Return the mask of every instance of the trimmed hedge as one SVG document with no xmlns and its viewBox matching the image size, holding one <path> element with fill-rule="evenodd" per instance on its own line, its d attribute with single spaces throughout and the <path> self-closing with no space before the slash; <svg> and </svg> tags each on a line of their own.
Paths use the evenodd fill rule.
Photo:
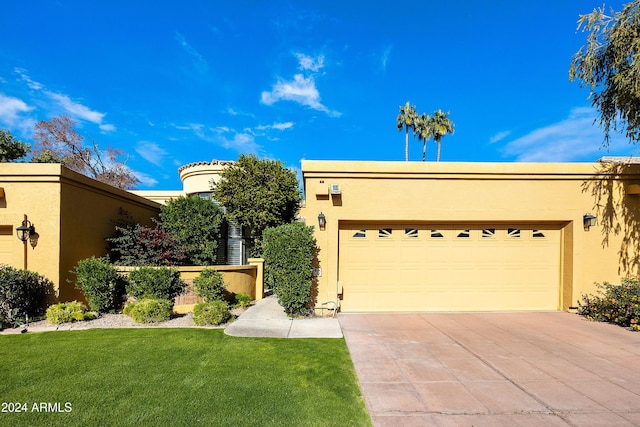
<svg viewBox="0 0 640 427">
<path fill-rule="evenodd" d="M 72 301 L 74 302 L 61 303 L 50 306 L 46 312 L 46 318 L 47 322 L 54 324 L 69 323 L 77 321 L 90 320 L 95 319 L 96 316 L 91 312 L 87 312 L 87 309 L 85 305 L 77 301 Z"/>
<path fill-rule="evenodd" d="M 193 281 L 195 294 L 203 298 L 205 302 L 210 302 L 218 300 L 224 300 L 226 290 L 222 274 L 215 270 L 211 269 L 204 269 Z"/>
<path fill-rule="evenodd" d="M 127 289 L 128 295 L 137 299 L 148 298 L 162 299 L 172 301 L 186 289 L 186 284 L 180 277 L 180 273 L 177 268 L 163 267 L 141 267 L 129 273 Z"/>
<path fill-rule="evenodd" d="M 124 314 L 130 316 L 135 322 L 142 323 L 154 323 L 169 320 L 172 313 L 172 301 L 154 298 L 144 298 L 134 302 L 130 303 L 126 305 L 123 311 Z"/>
<path fill-rule="evenodd" d="M 93 257 L 79 261 L 73 272 L 76 276 L 75 287 L 82 291 L 89 304 L 89 309 L 100 312 L 106 312 L 120 310 L 123 306 L 125 300 L 126 288 L 126 280 L 116 269 L 110 262 L 107 256 L 99 258 Z"/>
<path fill-rule="evenodd" d="M 266 229 L 263 234 L 263 251 L 265 262 L 266 285 L 271 287 L 278 298 L 279 303 L 288 315 L 297 315 L 306 314 L 311 304 L 311 292 L 313 281 L 313 265 L 314 251 L 316 246 L 313 236 L 313 227 L 297 222 Z"/>
<path fill-rule="evenodd" d="M 199 303 L 195 305 L 193 311 L 195 324 L 200 326 L 207 325 L 219 325 L 227 322 L 233 318 L 233 317 L 229 310 L 227 303 L 217 299 L 216 301 Z"/>
<path fill-rule="evenodd" d="M 38 317 L 44 315 L 47 306 L 54 297 L 55 294 L 53 282 L 35 272 L 23 270 L 19 270 L 7 265 L 0 265 L 0 329 L 7 327 L 17 326 L 26 320 L 25 316 L 34 317 Z"/>
</svg>

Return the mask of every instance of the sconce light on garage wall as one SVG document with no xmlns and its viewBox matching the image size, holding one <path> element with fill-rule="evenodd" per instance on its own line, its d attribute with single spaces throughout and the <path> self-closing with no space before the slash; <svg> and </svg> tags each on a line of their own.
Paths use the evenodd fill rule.
<svg viewBox="0 0 640 427">
<path fill-rule="evenodd" d="M 325 215 L 321 212 L 318 216 L 318 221 L 319 229 L 322 231 L 324 231 L 326 227 L 326 219 Z"/>
<path fill-rule="evenodd" d="M 585 231 L 589 231 L 590 227 L 595 226 L 597 217 L 589 213 L 583 215 L 583 223 L 584 229 Z"/>
</svg>

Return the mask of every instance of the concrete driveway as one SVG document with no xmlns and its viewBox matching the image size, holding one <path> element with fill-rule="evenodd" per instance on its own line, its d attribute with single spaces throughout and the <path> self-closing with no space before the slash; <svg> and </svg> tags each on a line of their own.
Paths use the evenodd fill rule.
<svg viewBox="0 0 640 427">
<path fill-rule="evenodd" d="M 545 313 L 339 314 L 339 320 L 359 379 L 366 403 L 375 426 L 606 426 L 640 426 L 640 334 L 612 325 L 587 321 L 575 314 L 560 312 Z"/>
</svg>

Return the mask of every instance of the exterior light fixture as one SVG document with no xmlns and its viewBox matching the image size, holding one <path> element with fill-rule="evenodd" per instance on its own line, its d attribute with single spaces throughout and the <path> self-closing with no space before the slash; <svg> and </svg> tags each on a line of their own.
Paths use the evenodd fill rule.
<svg viewBox="0 0 640 427">
<path fill-rule="evenodd" d="M 36 232 L 35 227 L 30 221 L 24 220 L 21 225 L 16 228 L 16 233 L 19 240 L 26 244 L 28 240 L 33 249 L 38 244 L 39 234 Z"/>
<path fill-rule="evenodd" d="M 326 227 L 326 216 L 321 212 L 318 216 L 318 220 L 319 228 L 321 231 L 324 231 Z"/>
<path fill-rule="evenodd" d="M 589 231 L 590 227 L 595 226 L 597 217 L 589 213 L 586 214 L 584 214 L 583 219 L 583 223 L 584 229 L 585 231 Z"/>
<path fill-rule="evenodd" d="M 22 222 L 20 226 L 16 227 L 16 234 L 18 239 L 23 242 L 24 248 L 24 269 L 27 270 L 27 242 L 28 240 L 32 248 L 35 248 L 38 242 L 39 236 L 35 229 L 35 227 L 28 219 L 26 213 Z"/>
</svg>

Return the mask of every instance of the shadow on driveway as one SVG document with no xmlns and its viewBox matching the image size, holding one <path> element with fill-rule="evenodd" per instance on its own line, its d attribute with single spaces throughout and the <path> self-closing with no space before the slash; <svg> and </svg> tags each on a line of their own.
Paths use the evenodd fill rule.
<svg viewBox="0 0 640 427">
<path fill-rule="evenodd" d="M 377 426 L 471 425 L 476 426 L 636 426 L 640 424 L 640 335 L 617 326 L 587 321 L 578 315 L 562 312 L 530 313 L 441 313 L 407 314 L 340 314 L 339 319 L 373 423 Z"/>
</svg>

